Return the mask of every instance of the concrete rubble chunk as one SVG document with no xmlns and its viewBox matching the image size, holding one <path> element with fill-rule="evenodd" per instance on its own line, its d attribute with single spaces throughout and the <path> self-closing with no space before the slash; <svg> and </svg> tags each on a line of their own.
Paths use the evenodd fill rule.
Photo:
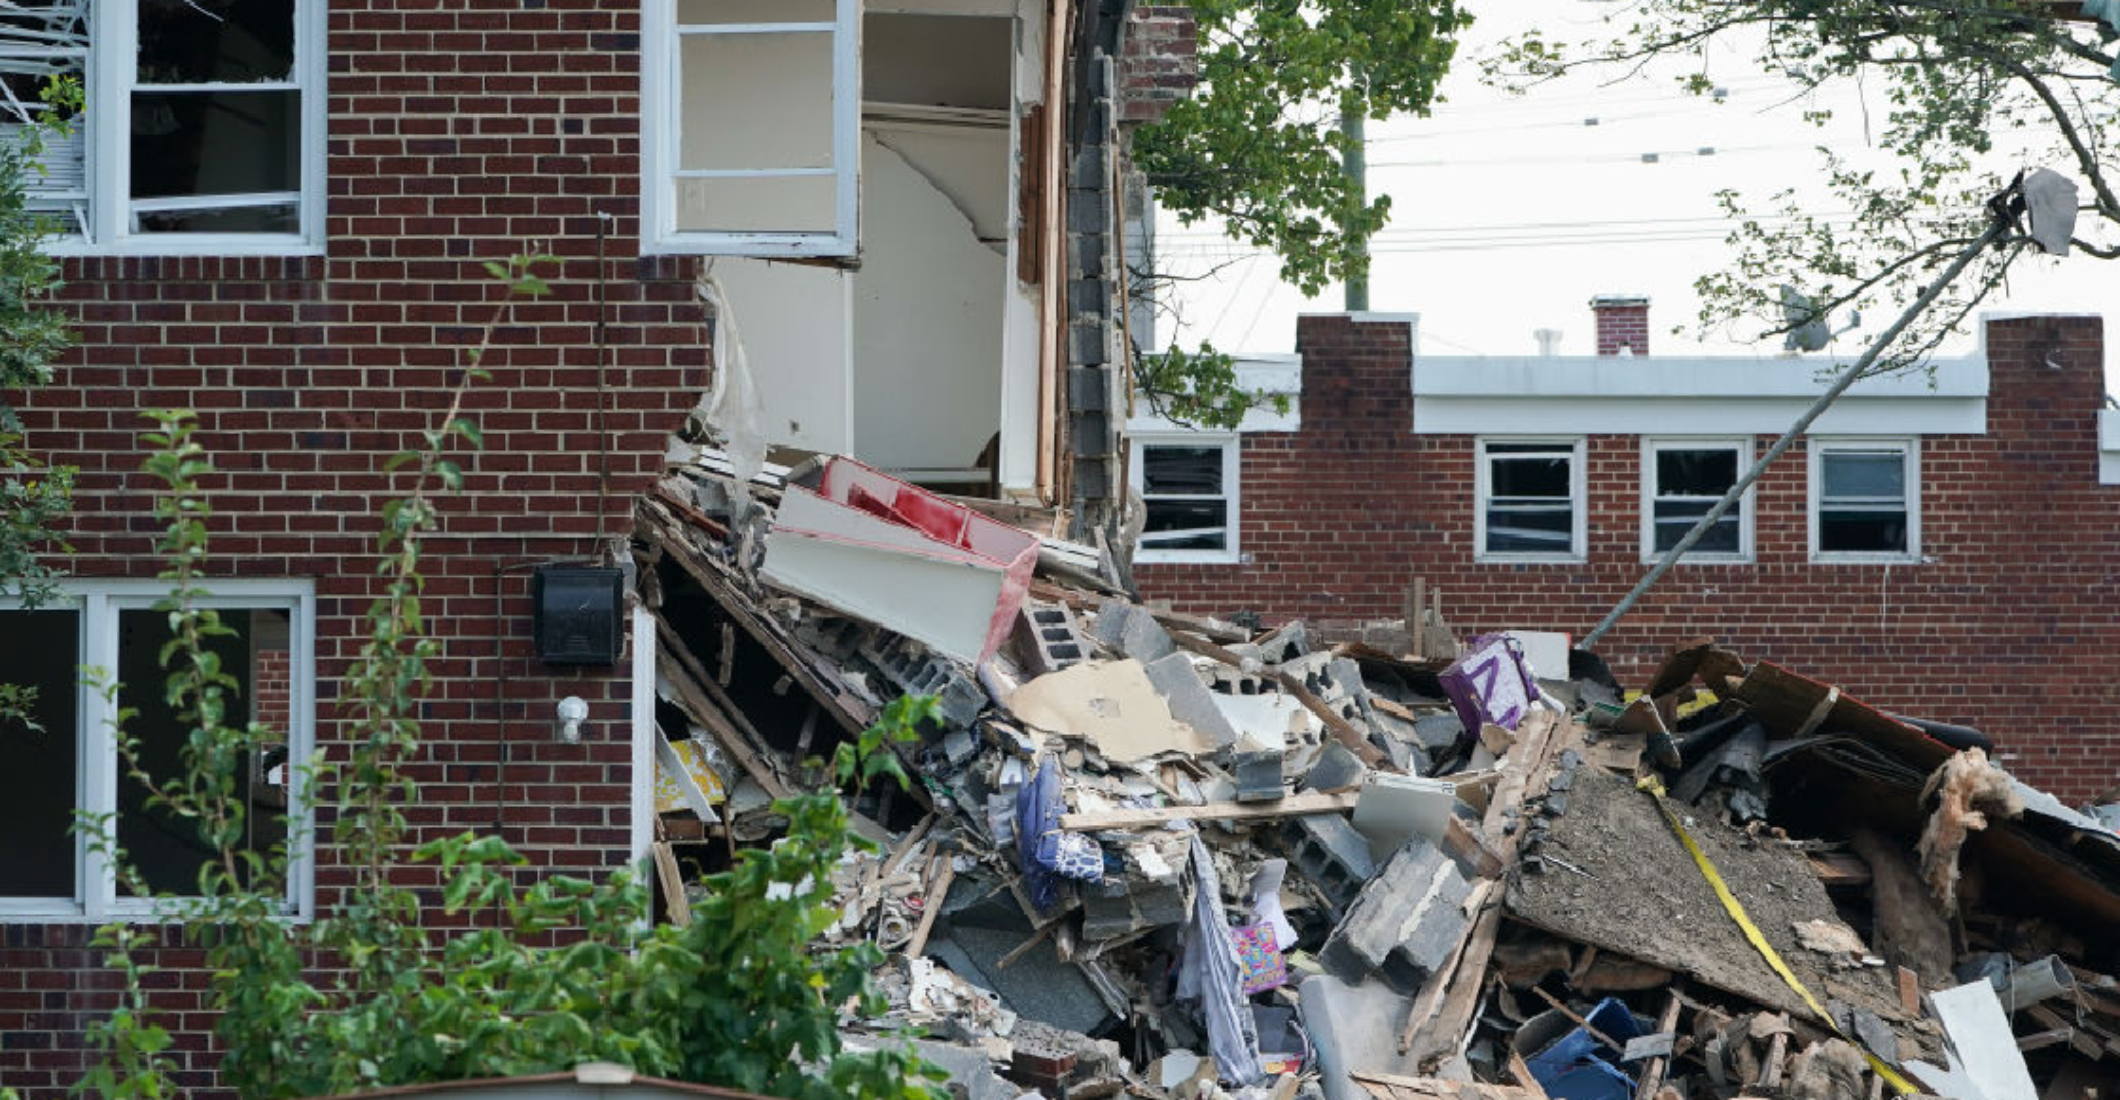
<svg viewBox="0 0 2120 1100">
<path fill-rule="evenodd" d="M 1413 840 L 1401 848 L 1362 891 L 1325 944 L 1320 958 L 1335 975 L 1352 983 L 1374 975 L 1400 991 L 1410 995 L 1447 960 L 1469 924 L 1462 907 L 1472 888 L 1456 865 L 1435 846 Z"/>
<path fill-rule="evenodd" d="M 1191 657 L 1185 653 L 1173 652 L 1146 665 L 1147 677 L 1168 705 L 1173 718 L 1197 731 L 1216 750 L 1236 744 L 1240 735 L 1224 714 L 1194 668 Z"/>
<path fill-rule="evenodd" d="M 1175 644 L 1153 614 L 1142 608 L 1113 599 L 1100 606 L 1094 628 L 1094 635 L 1099 643 L 1147 665 L 1176 652 Z"/>
</svg>

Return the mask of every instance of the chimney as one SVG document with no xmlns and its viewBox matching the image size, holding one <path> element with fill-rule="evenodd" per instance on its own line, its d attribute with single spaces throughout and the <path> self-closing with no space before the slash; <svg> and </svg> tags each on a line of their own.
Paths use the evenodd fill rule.
<svg viewBox="0 0 2120 1100">
<path fill-rule="evenodd" d="M 1542 328 L 1534 330 L 1533 334 L 1539 348 L 1539 356 L 1548 358 L 1556 356 L 1558 344 L 1563 334 L 1561 330 L 1549 328 Z"/>
<path fill-rule="evenodd" d="M 1640 356 L 1648 354 L 1648 312 L 1649 300 L 1645 295 L 1597 295 L 1590 302 L 1595 318 L 1598 356 L 1630 355 Z"/>
</svg>

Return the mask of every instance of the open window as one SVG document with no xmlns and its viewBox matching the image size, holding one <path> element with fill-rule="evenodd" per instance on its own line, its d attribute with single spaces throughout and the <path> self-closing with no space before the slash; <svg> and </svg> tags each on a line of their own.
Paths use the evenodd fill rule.
<svg viewBox="0 0 2120 1100">
<path fill-rule="evenodd" d="M 55 216 L 65 234 L 57 250 L 144 254 L 275 253 L 313 249 L 321 245 L 324 107 L 323 0 L 141 0 L 93 4 L 88 0 L 26 0 L 0 11 L 0 127 L 20 140 L 31 122 L 68 124 L 48 130 L 29 190 L 33 208 Z M 62 78 L 82 83 L 85 113 L 46 102 L 46 89 Z"/>
<path fill-rule="evenodd" d="M 1475 561 L 1583 561 L 1586 531 L 1584 441 L 1580 439 L 1480 439 L 1476 448 Z"/>
<path fill-rule="evenodd" d="M 0 605 L 0 680 L 32 694 L 19 713 L 0 718 L 0 749 L 10 766 L 0 770 L 0 822 L 10 842 L 0 848 L 0 919 L 91 920 L 152 915 L 154 903 L 140 893 L 182 896 L 196 892 L 199 872 L 213 854 L 199 838 L 195 826 L 154 805 L 120 758 L 109 726 L 121 710 L 131 712 L 125 727 L 141 747 L 138 763 L 151 777 L 169 777 L 178 770 L 188 731 L 164 698 L 160 650 L 170 637 L 168 614 L 154 609 L 164 586 L 156 582 L 81 582 L 67 601 L 34 609 Z M 255 852 L 293 843 L 287 910 L 306 915 L 313 879 L 304 848 L 307 828 L 289 831 L 289 820 L 306 822 L 307 806 L 299 767 L 311 747 L 313 601 L 305 583 L 221 582 L 221 590 L 198 601 L 216 612 L 227 631 L 207 643 L 235 685 L 226 697 L 226 723 L 240 728 L 255 721 L 272 732 L 241 758 L 232 795 L 245 803 L 249 827 L 244 845 Z M 108 818 L 139 882 L 123 875 L 71 829 L 78 813 Z M 109 670 L 120 684 L 114 699 L 82 686 L 84 666 Z"/>
<path fill-rule="evenodd" d="M 1645 560 L 1654 560 L 1676 545 L 1736 482 L 1752 460 L 1748 440 L 1645 440 L 1643 458 L 1643 552 Z M 1752 558 L 1752 496 L 1749 490 L 1725 511 L 1683 558 L 1688 562 L 1747 562 Z"/>
<path fill-rule="evenodd" d="M 1238 561 L 1239 440 L 1231 434 L 1177 433 L 1163 436 L 1136 435 L 1131 442 L 1130 482 L 1145 508 L 1145 519 L 1135 561 L 1225 563 Z"/>
<path fill-rule="evenodd" d="M 1828 440 L 1812 438 L 1809 449 L 1811 559 L 1821 562 L 1906 562 L 1920 559 L 1918 452 L 1914 440 Z"/>
<path fill-rule="evenodd" d="M 852 256 L 857 244 L 860 92 L 858 52 L 859 0 L 646 0 L 643 23 L 643 141 L 645 244 L 650 251 L 768 256 Z"/>
</svg>

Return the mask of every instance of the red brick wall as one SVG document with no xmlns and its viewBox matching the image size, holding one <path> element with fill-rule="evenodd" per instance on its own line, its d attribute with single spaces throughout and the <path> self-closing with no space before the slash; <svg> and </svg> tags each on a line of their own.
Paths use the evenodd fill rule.
<svg viewBox="0 0 2120 1100">
<path fill-rule="evenodd" d="M 520 252 L 531 241 L 563 258 L 549 298 L 508 308 L 467 413 L 485 427 L 485 452 L 461 456 L 467 489 L 443 502 L 443 534 L 427 541 L 425 615 L 445 648 L 424 713 L 427 745 L 417 764 L 416 841 L 464 830 L 501 833 L 531 859 L 529 872 L 613 868 L 627 857 L 630 767 L 627 669 L 553 672 L 532 656 L 528 573 L 500 567 L 593 553 L 599 528 L 624 536 L 633 498 L 657 473 L 666 438 L 705 389 L 707 357 L 685 263 L 637 260 L 638 4 L 635 0 L 549 0 L 545 3 L 336 0 L 331 4 L 328 255 L 285 259 L 91 259 L 68 262 L 66 300 L 79 317 L 81 346 L 24 411 L 30 444 L 81 468 L 72 571 L 85 577 L 154 575 L 141 408 L 193 407 L 219 472 L 211 478 L 216 575 L 314 579 L 318 598 L 318 744 L 342 758 L 338 681 L 356 655 L 376 581 L 377 508 L 397 490 L 376 470 L 430 425 L 498 300 L 480 262 Z M 39 1099 L 59 1096 L 80 1074 L 83 1025 L 108 1007 L 110 978 L 81 927 L 0 924 L 0 1081 Z M 187 1086 L 210 1085 L 213 1062 L 197 951 L 168 947 L 152 954 L 161 1022 L 174 1028 Z M 592 725 L 580 746 L 557 745 L 550 734 L 554 702 L 571 693 L 591 700 Z M 609 302 L 608 414 L 599 433 L 596 283 L 603 277 Z M 319 862 L 319 904 L 327 907 L 348 874 L 327 849 Z M 597 211 L 617 216 L 601 273 L 597 261 Z M 609 445 L 609 495 L 599 498 L 599 443 Z"/>
<path fill-rule="evenodd" d="M 1922 565 L 1813 565 L 1807 561 L 1806 457 L 1800 443 L 1756 485 L 1757 564 L 1678 566 L 1598 648 L 1626 684 L 1639 685 L 1669 644 L 1694 635 L 1715 635 L 1752 659 L 1770 659 L 1836 683 L 1869 702 L 1936 719 L 1976 724 L 1999 740 L 2014 771 L 2066 798 L 2089 798 L 2120 779 L 2120 486 L 2099 486 L 2096 413 L 2103 393 L 2101 322 L 2087 318 L 1996 321 L 1986 333 L 1992 375 L 1988 435 L 1923 438 L 1920 449 Z M 1243 437 L 1241 565 L 1140 565 L 1143 592 L 1197 612 L 1259 611 L 1269 618 L 1397 619 L 1411 578 L 1426 577 L 1460 636 L 1506 627 L 1588 632 L 1642 574 L 1639 527 L 1640 445 L 1637 436 L 1592 436 L 1589 441 L 1589 560 L 1581 565 L 1473 564 L 1473 438 L 1411 434 L 1409 325 L 1304 317 L 1297 342 L 1305 357 L 1301 431 Z"/>
<path fill-rule="evenodd" d="M 1594 299 L 1592 303 L 1596 329 L 1596 354 L 1602 356 L 1618 355 L 1624 350 L 1635 357 L 1649 354 L 1648 303 L 1646 299 L 1630 298 Z"/>
<path fill-rule="evenodd" d="M 1186 98 L 1198 81 L 1197 27 L 1191 7 L 1181 4 L 1138 4 L 1130 11 L 1118 63 L 1122 123 L 1155 122 L 1173 104 Z"/>
</svg>

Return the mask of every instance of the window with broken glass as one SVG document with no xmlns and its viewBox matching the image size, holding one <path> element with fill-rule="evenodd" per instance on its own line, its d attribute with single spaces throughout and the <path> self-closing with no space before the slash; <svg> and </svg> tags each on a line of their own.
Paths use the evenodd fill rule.
<svg viewBox="0 0 2120 1100">
<path fill-rule="evenodd" d="M 1918 496 L 1915 446 L 1911 440 L 1843 442 L 1813 441 L 1810 464 L 1812 555 L 1817 560 L 1886 561 L 1914 560 L 1919 554 Z"/>
<path fill-rule="evenodd" d="M 0 82 L 9 126 L 57 118 L 42 92 L 58 76 L 82 80 L 87 107 L 69 134 L 49 140 L 32 193 L 33 206 L 56 217 L 64 234 L 59 249 L 140 253 L 285 252 L 321 245 L 324 103 L 323 0 L 49 0 L 10 4 L 0 11 Z"/>
<path fill-rule="evenodd" d="M 850 256 L 856 251 L 860 109 L 858 0 L 646 0 L 643 12 L 644 213 L 650 250 L 712 254 Z"/>
<path fill-rule="evenodd" d="M 0 605 L 0 675 L 17 688 L 35 691 L 25 721 L 0 719 L 0 828 L 0 919 L 91 920 L 153 915 L 154 910 L 72 826 L 80 815 L 111 820 L 117 840 L 149 892 L 181 895 L 195 892 L 200 868 L 211 856 L 192 826 L 156 806 L 119 758 L 110 725 L 122 710 L 142 753 L 137 764 L 157 779 L 176 775 L 187 731 L 164 698 L 160 651 L 170 637 L 169 616 L 153 608 L 167 587 L 156 582 L 85 582 L 74 586 L 65 600 L 33 609 Z M 307 822 L 298 764 L 309 757 L 311 734 L 313 602 L 305 583 L 222 582 L 224 590 L 199 602 L 215 609 L 232 634 L 209 639 L 208 647 L 238 684 L 228 701 L 227 724 L 241 728 L 254 720 L 275 731 L 243 764 L 237 796 L 247 800 L 251 845 L 259 851 L 290 840 L 281 815 Z M 306 914 L 312 880 L 307 859 L 297 859 L 287 902 L 289 914 Z M 102 669 L 121 685 L 113 696 L 89 687 L 83 669 Z"/>
<path fill-rule="evenodd" d="M 1645 443 L 1644 468 L 1645 492 L 1645 557 L 1653 559 L 1675 546 L 1701 517 L 1705 516 L 1736 482 L 1750 461 L 1749 444 L 1742 441 L 1684 441 L 1655 440 Z M 1752 548 L 1750 528 L 1751 496 L 1749 491 L 1711 526 L 1686 554 L 1685 561 L 1749 561 Z"/>
<path fill-rule="evenodd" d="M 1232 437 L 1173 441 L 1135 440 L 1132 481 L 1143 502 L 1145 517 L 1136 560 L 1214 562 L 1235 560 L 1237 549 L 1238 442 Z"/>
<path fill-rule="evenodd" d="M 1585 530 L 1583 441 L 1579 439 L 1546 440 L 1480 440 L 1478 447 L 1476 534 L 1477 557 L 1486 560 L 1577 561 L 1583 558 Z"/>
</svg>

